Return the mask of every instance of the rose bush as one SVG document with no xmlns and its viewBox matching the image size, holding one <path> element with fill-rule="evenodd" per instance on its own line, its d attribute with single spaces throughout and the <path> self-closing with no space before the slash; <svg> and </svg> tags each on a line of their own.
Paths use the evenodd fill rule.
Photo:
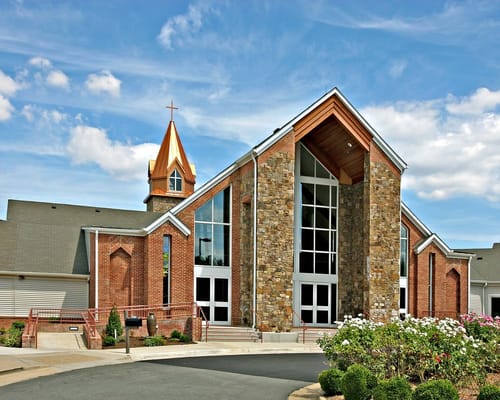
<svg viewBox="0 0 500 400">
<path fill-rule="evenodd" d="M 339 325 L 338 333 L 332 336 L 325 335 L 317 341 L 332 365 L 345 371 L 351 364 L 361 364 L 366 366 L 380 379 L 387 379 L 396 376 L 404 377 L 416 383 L 425 382 L 430 378 L 439 379 L 448 379 L 458 386 L 483 383 L 488 372 L 498 371 L 500 356 L 499 348 L 500 340 L 500 325 L 497 321 L 487 325 L 481 325 L 485 320 L 477 317 L 463 316 L 461 320 L 427 318 L 417 319 L 410 316 L 403 321 L 397 319 L 385 324 L 372 322 L 365 319 L 348 317 Z M 475 330 L 479 329 L 480 334 Z"/>
</svg>

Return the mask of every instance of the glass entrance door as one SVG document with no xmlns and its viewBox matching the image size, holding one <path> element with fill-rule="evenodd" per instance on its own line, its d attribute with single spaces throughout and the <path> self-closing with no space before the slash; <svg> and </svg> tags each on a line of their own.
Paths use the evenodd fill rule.
<svg viewBox="0 0 500 400">
<path fill-rule="evenodd" d="M 196 292 L 196 302 L 202 309 L 207 319 L 211 324 L 220 325 L 228 325 L 230 317 L 229 284 L 229 279 L 225 278 L 211 277 L 197 277 L 195 290 Z"/>
<path fill-rule="evenodd" d="M 323 284 L 317 283 L 301 283 L 300 298 L 300 315 L 301 319 L 304 323 L 311 324 L 315 326 L 326 326 L 335 322 L 336 318 L 336 285 Z"/>
</svg>

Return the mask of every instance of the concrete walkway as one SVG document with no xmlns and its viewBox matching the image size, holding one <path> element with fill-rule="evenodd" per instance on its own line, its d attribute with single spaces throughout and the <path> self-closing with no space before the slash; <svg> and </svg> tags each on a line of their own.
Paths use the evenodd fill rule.
<svg viewBox="0 0 500 400">
<path fill-rule="evenodd" d="M 130 354 L 126 354 L 124 349 L 98 350 L 54 350 L 55 347 L 42 349 L 25 349 L 0 347 L 0 386 L 6 385 L 34 378 L 82 368 L 86 368 L 145 360 L 223 355 L 263 354 L 306 353 L 321 353 L 321 349 L 315 344 L 283 343 L 209 342 L 185 345 L 175 345 L 155 347 L 130 348 Z M 318 399 L 317 390 L 306 390 L 297 392 L 300 397 L 291 396 L 290 399 Z"/>
</svg>

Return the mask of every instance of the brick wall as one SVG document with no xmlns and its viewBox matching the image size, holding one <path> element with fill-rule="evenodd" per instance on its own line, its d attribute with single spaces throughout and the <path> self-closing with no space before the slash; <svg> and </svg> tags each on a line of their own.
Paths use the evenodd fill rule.
<svg viewBox="0 0 500 400">
<path fill-rule="evenodd" d="M 416 317 L 432 316 L 457 318 L 459 314 L 467 313 L 468 309 L 468 259 L 448 258 L 439 247 L 432 243 L 418 255 L 413 252 L 416 246 L 426 239 L 425 235 L 403 214 L 402 220 L 409 232 L 408 299 L 408 313 Z M 429 260 L 431 252 L 434 256 L 434 268 L 432 277 L 433 285 L 432 294 L 433 300 L 431 309 L 429 309 Z"/>
</svg>

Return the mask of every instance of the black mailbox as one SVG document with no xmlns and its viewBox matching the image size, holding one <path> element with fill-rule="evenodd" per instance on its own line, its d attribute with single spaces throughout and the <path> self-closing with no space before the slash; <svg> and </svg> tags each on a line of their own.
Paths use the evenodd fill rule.
<svg viewBox="0 0 500 400">
<path fill-rule="evenodd" d="M 134 328 L 141 327 L 142 325 L 142 319 L 137 317 L 130 317 L 125 319 L 125 326 L 128 327 Z"/>
</svg>

